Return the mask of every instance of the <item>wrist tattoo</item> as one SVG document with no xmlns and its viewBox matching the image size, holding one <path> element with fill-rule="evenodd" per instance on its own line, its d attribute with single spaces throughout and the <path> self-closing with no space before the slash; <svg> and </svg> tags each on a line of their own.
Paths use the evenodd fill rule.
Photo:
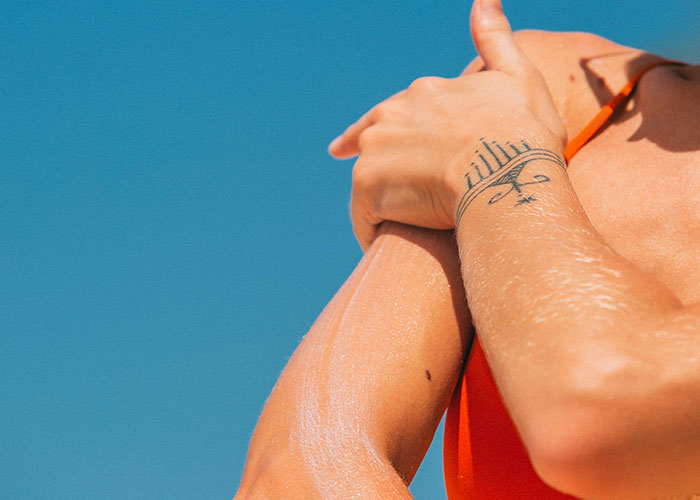
<svg viewBox="0 0 700 500">
<path fill-rule="evenodd" d="M 530 163 L 538 161 L 547 161 L 566 169 L 566 165 L 561 157 L 550 150 L 531 147 L 524 139 L 514 145 L 510 142 L 500 143 L 494 141 L 488 142 L 485 138 L 481 138 L 479 148 L 475 151 L 475 155 L 464 176 L 467 184 L 467 188 L 460 201 L 456 215 L 456 225 L 458 225 L 466 209 L 478 196 L 487 191 L 492 195 L 488 203 L 493 204 L 507 197 L 515 191 L 516 197 L 515 207 L 538 200 L 535 195 L 523 193 L 523 186 L 545 183 L 551 181 L 546 175 L 538 173 L 524 177 L 523 171 Z"/>
</svg>

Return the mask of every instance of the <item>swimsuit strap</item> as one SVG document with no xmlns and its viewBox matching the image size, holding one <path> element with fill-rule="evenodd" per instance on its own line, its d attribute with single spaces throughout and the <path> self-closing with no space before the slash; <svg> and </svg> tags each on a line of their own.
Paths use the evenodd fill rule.
<svg viewBox="0 0 700 500">
<path fill-rule="evenodd" d="M 601 109 L 598 113 L 578 135 L 569 142 L 564 151 L 565 158 L 567 162 L 609 121 L 614 112 L 626 104 L 635 90 L 643 75 L 652 69 L 662 65 L 685 65 L 685 63 L 667 60 L 659 60 L 645 67 L 635 74 L 617 95 L 616 95 L 606 104 Z"/>
</svg>

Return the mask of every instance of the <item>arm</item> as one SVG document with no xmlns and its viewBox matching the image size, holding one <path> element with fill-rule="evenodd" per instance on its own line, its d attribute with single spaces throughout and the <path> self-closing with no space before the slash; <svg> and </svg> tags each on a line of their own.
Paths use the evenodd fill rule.
<svg viewBox="0 0 700 500">
<path fill-rule="evenodd" d="M 264 409 L 253 436 L 241 485 L 235 500 L 263 498 L 346 498 L 358 495 L 364 498 L 411 498 L 407 488 L 427 450 L 461 372 L 462 360 L 471 330 L 461 282 L 453 233 L 431 231 L 394 224 L 384 224 L 379 236 L 351 276 L 329 304 L 308 333 L 283 372 Z"/>
<path fill-rule="evenodd" d="M 520 175 L 519 182 L 548 179 L 522 188 L 522 196 L 514 191 L 495 203 L 488 203 L 496 193 L 507 191 L 508 186 L 494 186 L 473 197 L 457 229 L 464 281 L 473 317 L 495 379 L 539 474 L 554 487 L 584 498 L 654 498 L 700 490 L 700 433 L 700 369 L 696 358 L 700 350 L 700 318 L 697 307 L 684 308 L 668 289 L 612 251 L 590 225 L 562 166 L 543 158 L 529 162 Z M 552 151 L 561 158 L 561 143 L 544 132 L 528 138 L 529 147 Z M 523 157 L 516 156 L 497 173 L 496 177 L 514 168 Z M 488 179 L 465 193 L 465 201 L 494 179 Z M 501 136 L 496 143 L 516 142 L 514 136 Z M 518 204 L 525 197 L 532 201 Z"/>
<path fill-rule="evenodd" d="M 481 184 L 472 164 L 462 171 L 463 177 L 454 188 L 464 209 L 457 233 L 463 276 L 474 321 L 498 386 L 540 475 L 553 486 L 583 498 L 662 498 L 700 490 L 700 432 L 700 369 L 697 362 L 700 347 L 700 305 L 685 307 L 665 286 L 612 251 L 592 227 L 581 206 L 564 169 L 549 157 L 528 162 L 512 184 L 492 184 L 510 169 L 514 175 L 526 154 L 519 157 L 505 143 L 518 144 L 524 137 L 532 148 L 540 148 L 562 158 L 562 141 L 539 122 L 497 127 L 490 138 L 509 151 L 513 159 Z M 475 40 L 492 69 L 508 72 L 515 65 L 500 53 L 509 46 L 507 22 L 501 15 L 502 26 Z M 646 57 L 635 51 L 624 55 L 634 66 Z M 519 183 L 530 183 L 498 200 L 493 198 Z M 473 149 L 490 158 L 481 141 L 475 141 Z M 464 176 L 471 176 L 477 185 L 470 189 Z"/>
<path fill-rule="evenodd" d="M 477 0 L 472 13 L 472 34 L 488 71 L 455 80 L 430 79 L 377 107 L 347 131 L 336 144 L 337 150 L 362 152 L 353 172 L 354 223 L 358 237 L 365 245 L 372 240 L 372 226 L 383 219 L 433 227 L 457 226 L 463 276 L 471 309 L 496 381 L 539 474 L 554 487 L 584 498 L 637 498 L 664 497 L 700 490 L 700 432 L 700 367 L 700 306 L 685 307 L 666 287 L 612 251 L 594 230 L 579 203 L 563 167 L 562 152 L 565 135 L 540 71 L 523 55 L 513 37 L 497 0 Z"/>
</svg>

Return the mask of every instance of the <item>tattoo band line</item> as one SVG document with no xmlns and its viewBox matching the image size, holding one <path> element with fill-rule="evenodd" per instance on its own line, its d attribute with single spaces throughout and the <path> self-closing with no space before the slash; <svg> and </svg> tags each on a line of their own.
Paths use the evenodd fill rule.
<svg viewBox="0 0 700 500">
<path fill-rule="evenodd" d="M 524 194 L 521 188 L 528 185 L 544 183 L 550 180 L 546 175 L 540 174 L 534 175 L 531 180 L 521 182 L 519 178 L 524 168 L 531 162 L 541 160 L 551 162 L 566 170 L 565 162 L 556 154 L 546 149 L 533 148 L 524 140 L 516 145 L 507 142 L 503 145 L 493 141 L 489 144 L 485 139 L 480 138 L 484 150 L 475 150 L 476 160 L 471 162 L 469 170 L 464 174 L 467 184 L 467 190 L 463 195 L 458 206 L 456 217 L 456 225 L 458 225 L 465 211 L 475 198 L 485 191 L 491 188 L 503 188 L 490 197 L 489 204 L 496 203 L 514 191 L 519 196 L 515 206 L 537 200 L 534 196 Z"/>
</svg>

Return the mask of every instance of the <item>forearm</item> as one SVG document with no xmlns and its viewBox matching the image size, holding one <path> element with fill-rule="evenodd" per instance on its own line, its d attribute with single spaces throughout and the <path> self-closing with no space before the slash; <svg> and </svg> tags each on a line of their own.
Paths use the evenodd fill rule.
<svg viewBox="0 0 700 500">
<path fill-rule="evenodd" d="M 426 451 L 459 376 L 466 343 L 469 323 L 452 233 L 423 230 L 395 224 L 385 224 L 380 236 L 349 279 L 319 317 L 288 364 L 264 409 L 252 441 L 241 490 L 275 487 L 290 479 L 301 490 L 306 487 L 309 493 L 299 494 L 298 498 L 346 498 L 355 493 L 365 498 L 402 498 L 408 494 L 407 484 L 412 478 Z"/>
<path fill-rule="evenodd" d="M 551 375 L 551 359 L 561 360 L 561 374 L 574 376 L 587 360 L 632 355 L 636 343 L 629 336 L 637 333 L 642 325 L 653 324 L 680 304 L 665 287 L 612 251 L 593 229 L 576 197 L 562 163 L 537 159 L 525 165 L 515 182 L 534 182 L 539 175 L 543 181 L 527 185 L 490 204 L 493 197 L 512 188 L 512 183 L 486 188 L 467 208 L 458 228 L 458 236 L 463 276 L 476 327 L 502 390 L 511 400 L 523 399 L 514 408 L 526 407 L 550 392 L 549 385 L 558 383 Z M 561 158 L 556 143 L 539 148 L 535 141 L 528 141 L 531 148 L 551 151 Z M 495 179 L 519 163 L 516 158 L 494 174 Z M 529 373 L 526 380 L 516 374 Z"/>
<path fill-rule="evenodd" d="M 323 450 L 313 449 L 305 450 L 298 431 L 283 424 L 283 420 L 292 416 L 283 409 L 277 408 L 275 402 L 276 397 L 273 393 L 254 435 L 251 443 L 241 484 L 234 500 L 302 499 L 307 500 L 343 498 L 371 498 L 381 500 L 412 498 L 407 485 L 388 460 L 381 458 L 371 446 L 367 446 L 339 433 L 326 440 L 321 436 L 316 436 L 321 445 L 328 446 Z M 286 390 L 282 382 L 277 390 Z"/>
<path fill-rule="evenodd" d="M 489 205 L 497 193 L 507 191 L 513 184 L 487 188 L 469 204 L 458 226 L 458 243 L 462 260 L 462 271 L 473 318 L 499 388 L 536 465 L 547 469 L 554 462 L 569 462 L 570 469 L 578 471 L 585 460 L 595 461 L 594 468 L 607 461 L 609 478 L 644 473 L 651 479 L 655 470 L 673 470 L 674 446 L 659 446 L 674 442 L 668 430 L 683 434 L 687 444 L 696 434 L 691 425 L 679 423 L 698 402 L 684 398 L 678 375 L 695 369 L 696 336 L 668 331 L 682 309 L 679 301 L 663 285 L 612 251 L 595 232 L 579 203 L 562 165 L 544 159 L 529 162 L 520 173 L 521 192 L 514 191 Z M 554 142 L 534 138 L 529 145 L 561 153 Z M 517 159 L 505 163 L 497 178 L 519 163 Z M 669 345 L 668 336 L 675 335 L 678 341 Z M 624 450 L 632 450 L 629 455 L 617 454 Z M 615 449 L 603 449 L 613 443 Z"/>
</svg>

